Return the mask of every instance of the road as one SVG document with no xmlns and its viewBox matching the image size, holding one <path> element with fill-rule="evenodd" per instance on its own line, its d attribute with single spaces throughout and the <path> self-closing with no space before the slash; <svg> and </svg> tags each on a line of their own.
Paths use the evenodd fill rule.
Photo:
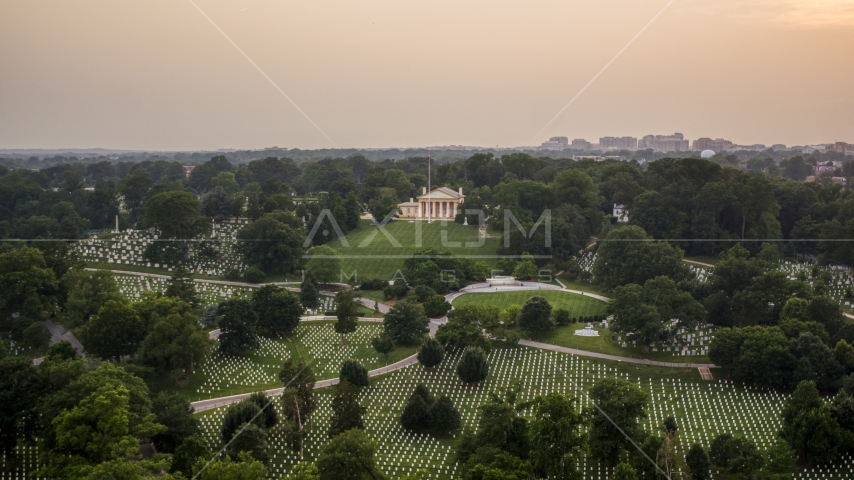
<svg viewBox="0 0 854 480">
<path fill-rule="evenodd" d="M 202 411 L 238 402 L 248 397 L 252 393 L 248 393 L 192 402 L 191 404 L 196 412 Z M 372 370 L 368 372 L 369 377 L 373 377 L 394 371 L 417 363 L 417 354 L 411 356 L 389 365 L 378 369 Z M 315 382 L 315 389 L 328 387 L 335 385 L 340 382 L 338 378 L 334 378 Z M 284 388 L 279 388 L 265 391 L 268 396 L 277 396 L 282 394 Z"/>
</svg>

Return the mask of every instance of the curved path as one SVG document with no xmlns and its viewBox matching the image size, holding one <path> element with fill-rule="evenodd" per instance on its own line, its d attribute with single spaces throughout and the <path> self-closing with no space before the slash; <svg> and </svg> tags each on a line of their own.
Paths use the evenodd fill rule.
<svg viewBox="0 0 854 480">
<path fill-rule="evenodd" d="M 559 287 L 555 285 L 535 282 L 522 282 L 518 285 L 494 285 L 486 282 L 467 286 L 457 292 L 453 292 L 444 297 L 450 302 L 464 294 L 491 293 L 509 291 L 556 290 L 587 296 L 606 302 L 611 300 L 607 297 L 592 293 L 568 289 L 563 284 Z M 604 354 L 521 339 L 518 344 L 528 347 L 600 359 L 637 364 L 681 368 L 717 368 L 712 364 L 703 364 L 663 362 Z M 238 402 L 248 397 L 251 394 L 239 394 L 194 402 L 190 403 L 197 412 Z M 394 371 L 418 363 L 416 354 L 384 367 L 369 371 L 369 376 L 373 377 Z M 199 282 L 235 286 L 260 287 L 260 284 L 202 279 L 193 279 Z M 166 275 L 116 270 L 109 270 L 114 273 L 162 278 L 171 278 Z M 447 316 L 437 319 L 431 319 L 429 325 L 431 336 L 435 335 L 438 327 L 448 321 Z M 315 388 L 323 388 L 337 384 L 340 381 L 336 378 L 316 382 Z M 317 321 L 336 320 L 333 316 L 307 316 L 301 321 Z M 300 290 L 289 285 L 298 285 L 298 282 L 271 282 L 270 284 L 284 286 L 293 292 Z M 357 301 L 369 308 L 374 308 L 374 300 L 359 297 Z M 376 302 L 380 313 L 386 313 L 391 309 L 387 304 Z M 283 388 L 264 391 L 268 395 L 281 395 Z M 382 319 L 362 317 L 358 321 L 382 322 Z M 210 338 L 218 338 L 220 332 L 218 329 L 210 332 Z M 334 292 L 321 291 L 321 295 L 334 296 Z M 88 268 L 86 270 L 100 270 Z"/>
</svg>

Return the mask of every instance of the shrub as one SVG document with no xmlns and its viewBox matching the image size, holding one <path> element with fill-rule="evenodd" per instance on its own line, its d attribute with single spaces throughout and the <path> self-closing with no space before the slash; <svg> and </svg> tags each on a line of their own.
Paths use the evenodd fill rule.
<svg viewBox="0 0 854 480">
<path fill-rule="evenodd" d="M 444 349 L 440 342 L 433 338 L 428 338 L 422 345 L 418 353 L 418 360 L 425 368 L 430 369 L 440 364 L 444 358 Z"/>
<path fill-rule="evenodd" d="M 250 283 L 261 283 L 265 281 L 266 276 L 263 271 L 256 267 L 250 267 L 245 270 L 244 276 L 245 280 Z"/>
<path fill-rule="evenodd" d="M 233 281 L 238 281 L 242 278 L 241 277 L 239 270 L 233 268 L 226 271 L 225 276 L 226 280 Z"/>
<path fill-rule="evenodd" d="M 339 377 L 341 381 L 346 381 L 356 386 L 365 387 L 369 385 L 369 381 L 367 369 L 356 360 L 347 360 L 342 365 Z"/>
<path fill-rule="evenodd" d="M 387 281 L 382 280 L 378 279 L 366 279 L 361 282 L 360 287 L 361 290 L 382 290 L 386 287 L 389 286 Z"/>
<path fill-rule="evenodd" d="M 470 384 L 479 382 L 487 378 L 489 370 L 489 365 L 486 358 L 486 355 L 483 350 L 477 347 L 468 347 L 465 351 L 459 363 L 457 364 L 456 371 L 460 379 L 465 383 Z"/>
<path fill-rule="evenodd" d="M 554 312 L 554 319 L 556 324 L 562 326 L 571 323 L 571 321 L 568 310 L 563 309 L 556 309 Z"/>
</svg>

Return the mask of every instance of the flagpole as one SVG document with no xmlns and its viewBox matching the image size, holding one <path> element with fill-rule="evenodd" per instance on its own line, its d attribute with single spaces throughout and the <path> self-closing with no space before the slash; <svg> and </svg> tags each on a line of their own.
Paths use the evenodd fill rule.
<svg viewBox="0 0 854 480">
<path fill-rule="evenodd" d="M 428 214 L 428 223 L 431 223 L 432 202 L 431 200 L 432 196 L 431 191 L 431 156 L 432 152 L 428 150 L 428 204 L 427 208 Z"/>
</svg>

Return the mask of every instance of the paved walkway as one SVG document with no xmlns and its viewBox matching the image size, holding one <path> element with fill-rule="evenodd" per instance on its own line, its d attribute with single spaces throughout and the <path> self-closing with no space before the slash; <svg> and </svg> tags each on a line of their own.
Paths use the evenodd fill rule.
<svg viewBox="0 0 854 480">
<path fill-rule="evenodd" d="M 83 347 L 73 334 L 73 333 L 60 324 L 54 322 L 46 319 L 45 324 L 51 335 L 50 346 L 63 340 L 68 340 L 77 351 L 79 355 L 84 356 Z M 33 360 L 33 365 L 38 365 L 43 362 L 44 358 L 40 357 Z"/>
<path fill-rule="evenodd" d="M 192 402 L 191 404 L 196 412 L 202 411 L 238 402 L 250 396 L 252 393 L 248 393 Z M 372 370 L 368 372 L 369 377 L 373 377 L 394 371 L 418 363 L 416 354 L 389 365 L 378 369 Z M 315 389 L 327 387 L 335 385 L 339 383 L 339 378 L 335 378 L 315 382 Z M 265 391 L 268 396 L 277 396 L 282 394 L 284 388 L 278 388 Z"/>
<path fill-rule="evenodd" d="M 713 364 L 680 363 L 672 362 L 664 362 L 605 354 L 559 346 L 545 343 L 526 340 L 520 340 L 518 345 L 524 345 L 529 347 L 582 356 L 635 364 L 679 368 L 718 368 Z"/>
</svg>

